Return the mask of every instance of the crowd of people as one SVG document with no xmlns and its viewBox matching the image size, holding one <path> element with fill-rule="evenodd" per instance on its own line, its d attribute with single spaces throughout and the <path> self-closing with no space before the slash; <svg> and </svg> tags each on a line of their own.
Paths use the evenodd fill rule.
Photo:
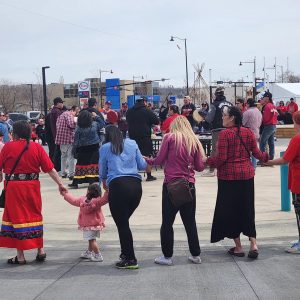
<svg viewBox="0 0 300 300">
<path fill-rule="evenodd" d="M 152 166 L 164 166 L 164 179 L 162 189 L 162 223 L 160 231 L 162 255 L 155 259 L 155 263 L 162 265 L 172 265 L 174 237 L 173 226 L 176 215 L 180 213 L 186 232 L 190 252 L 189 261 L 196 264 L 201 263 L 201 252 L 195 217 L 196 207 L 196 190 L 195 171 L 201 172 L 207 167 L 207 174 L 213 174 L 217 169 L 218 189 L 211 234 L 212 243 L 228 238 L 234 240 L 234 246 L 227 252 L 231 255 L 242 257 L 245 253 L 241 243 L 240 234 L 246 235 L 250 242 L 248 257 L 255 260 L 260 253 L 256 241 L 254 186 L 255 169 L 257 160 L 264 166 L 289 163 L 289 187 L 292 192 L 300 239 L 300 191 L 297 183 L 300 178 L 300 152 L 299 133 L 293 138 L 283 158 L 274 159 L 274 137 L 278 112 L 272 101 L 272 94 L 267 91 L 261 101 L 262 111 L 258 109 L 255 100 L 250 98 L 246 102 L 238 101 L 236 105 L 226 100 L 224 89 L 218 88 L 215 93 L 215 98 L 210 107 L 205 102 L 199 112 L 203 120 L 201 124 L 212 132 L 212 154 L 207 158 L 199 139 L 194 133 L 195 121 L 192 114 L 196 109 L 189 96 L 185 96 L 181 110 L 169 100 L 167 107 L 162 107 L 158 117 L 147 104 L 146 98 L 139 98 L 130 110 L 125 102 L 118 113 L 112 110 L 110 101 L 106 101 L 103 109 L 99 111 L 96 99 L 90 97 L 87 107 L 80 110 L 76 105 L 67 110 L 64 106 L 63 100 L 58 97 L 53 100 L 53 106 L 44 123 L 40 122 L 43 132 L 42 144 L 47 143 L 49 151 L 48 155 L 40 143 L 32 142 L 32 127 L 27 121 L 18 121 L 12 124 L 12 131 L 2 130 L 4 123 L 0 114 L 0 138 L 3 142 L 0 148 L 0 181 L 5 180 L 5 204 L 0 235 L 0 247 L 15 248 L 18 254 L 6 262 L 10 264 L 26 264 L 24 250 L 37 249 L 36 261 L 42 262 L 47 258 L 43 246 L 43 222 L 39 175 L 41 171 L 48 173 L 57 185 L 60 194 L 72 205 L 79 207 L 78 226 L 83 232 L 83 238 L 88 241 L 88 248 L 81 253 L 81 258 L 99 262 L 104 260 L 96 240 L 105 226 L 105 221 L 101 207 L 108 203 L 114 221 L 117 227 L 120 241 L 120 255 L 116 267 L 122 269 L 138 269 L 138 263 L 134 250 L 134 244 L 129 220 L 142 200 L 142 178 L 139 172 L 146 171 L 148 181 L 157 180 L 152 174 Z M 159 152 L 154 158 L 151 137 L 153 126 L 161 124 L 163 136 Z M 175 194 L 171 192 L 172 183 L 181 178 L 180 184 L 190 197 L 182 202 L 181 193 Z M 77 198 L 68 190 L 78 188 L 81 183 L 88 183 L 87 194 Z M 300 134 L 300 112 L 295 109 L 292 115 L 295 128 Z M 300 253 L 300 241 L 286 251 L 293 253 Z M 61 178 L 68 178 L 71 182 L 67 188 Z M 269 153 L 265 153 L 267 143 L 269 147 Z M 101 184 L 105 192 L 102 196 Z"/>
</svg>

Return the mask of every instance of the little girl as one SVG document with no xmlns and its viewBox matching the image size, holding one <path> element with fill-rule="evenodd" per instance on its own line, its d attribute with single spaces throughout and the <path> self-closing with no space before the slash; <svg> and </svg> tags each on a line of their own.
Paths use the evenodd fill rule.
<svg viewBox="0 0 300 300">
<path fill-rule="evenodd" d="M 62 195 L 66 201 L 75 206 L 81 207 L 78 218 L 78 229 L 83 231 L 83 238 L 89 241 L 88 249 L 83 252 L 80 257 L 84 259 L 90 259 L 91 261 L 102 262 L 103 258 L 96 241 L 96 237 L 100 238 L 100 232 L 105 226 L 104 222 L 105 220 L 101 208 L 101 206 L 105 205 L 108 201 L 108 194 L 109 193 L 105 192 L 103 197 L 101 197 L 101 189 L 98 183 L 94 183 L 89 185 L 86 196 L 75 197 L 68 192 L 63 192 Z"/>
</svg>

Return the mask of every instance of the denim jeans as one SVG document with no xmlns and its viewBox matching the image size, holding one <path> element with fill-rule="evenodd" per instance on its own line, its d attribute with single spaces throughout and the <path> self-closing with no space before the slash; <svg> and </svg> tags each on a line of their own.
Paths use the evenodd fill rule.
<svg viewBox="0 0 300 300">
<path fill-rule="evenodd" d="M 268 142 L 269 148 L 269 158 L 270 160 L 274 159 L 275 149 L 274 141 L 274 137 L 276 130 L 276 125 L 265 125 L 262 132 L 260 139 L 260 144 L 259 146 L 261 151 L 264 152 L 265 152 L 266 146 Z"/>
<path fill-rule="evenodd" d="M 254 167 L 255 170 L 257 166 L 257 160 L 252 154 L 251 159 L 252 166 Z"/>
</svg>

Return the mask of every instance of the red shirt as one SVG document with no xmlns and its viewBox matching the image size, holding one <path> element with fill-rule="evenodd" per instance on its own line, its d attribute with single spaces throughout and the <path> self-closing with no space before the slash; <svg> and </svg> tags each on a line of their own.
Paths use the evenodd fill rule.
<svg viewBox="0 0 300 300">
<path fill-rule="evenodd" d="M 170 124 L 171 124 L 173 120 L 179 116 L 179 114 L 175 114 L 169 117 L 163 122 L 161 130 L 162 130 L 162 132 L 168 133 L 169 131 Z"/>
<path fill-rule="evenodd" d="M 300 194 L 300 134 L 298 134 L 292 138 L 286 151 L 283 157 L 285 160 L 289 162 L 288 184 L 288 188 L 290 189 L 292 193 Z"/>
<path fill-rule="evenodd" d="M 285 106 L 278 106 L 276 107 L 277 111 L 279 110 L 284 113 L 287 111 L 287 107 Z"/>
<path fill-rule="evenodd" d="M 49 157 L 43 148 L 40 144 L 34 142 L 30 142 L 29 147 L 23 154 L 13 174 L 39 173 L 41 170 L 46 173 L 50 172 L 54 167 Z M 11 171 L 18 157 L 25 146 L 26 142 L 25 140 L 20 140 L 16 141 L 7 142 L 0 153 L 0 170 L 3 169 L 4 174 L 10 174 Z"/>
<path fill-rule="evenodd" d="M 255 171 L 252 165 L 249 154 L 246 149 L 256 158 L 265 163 L 268 159 L 268 153 L 262 153 L 258 148 L 256 139 L 251 129 L 242 127 L 241 126 L 239 134 L 245 145 L 245 147 L 238 136 L 238 127 L 232 127 L 220 132 L 218 142 L 218 151 L 217 156 L 211 157 L 208 158 L 207 163 L 212 167 L 216 167 L 218 179 L 227 180 L 247 180 L 253 178 L 255 174 Z"/>
<path fill-rule="evenodd" d="M 276 107 L 270 102 L 266 104 L 263 109 L 263 119 L 262 124 L 265 125 L 276 125 L 277 123 L 277 119 L 278 113 Z"/>
<path fill-rule="evenodd" d="M 295 103 L 290 103 L 287 107 L 287 111 L 292 114 L 297 111 L 298 111 L 298 105 L 294 102 Z"/>
</svg>

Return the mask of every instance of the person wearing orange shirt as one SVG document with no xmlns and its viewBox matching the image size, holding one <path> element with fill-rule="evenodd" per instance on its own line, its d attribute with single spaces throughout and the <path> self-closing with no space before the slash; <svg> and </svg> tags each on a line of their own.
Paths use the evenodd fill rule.
<svg viewBox="0 0 300 300">
<path fill-rule="evenodd" d="M 107 119 L 107 115 L 108 113 L 111 109 L 112 104 L 111 101 L 107 101 L 109 100 L 105 101 L 105 103 L 103 109 L 98 110 L 102 113 L 102 114 L 104 118 L 105 121 Z"/>
</svg>

